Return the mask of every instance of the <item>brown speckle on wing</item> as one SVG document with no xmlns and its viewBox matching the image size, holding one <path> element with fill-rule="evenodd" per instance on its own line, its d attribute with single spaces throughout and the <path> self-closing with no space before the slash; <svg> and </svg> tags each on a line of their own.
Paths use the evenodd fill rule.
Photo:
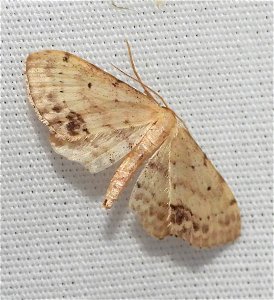
<svg viewBox="0 0 274 300">
<path fill-rule="evenodd" d="M 180 128 L 176 137 L 172 140 L 171 152 L 170 156 L 171 162 L 176 161 L 176 164 L 170 163 L 170 194 L 169 226 L 170 234 L 180 237 L 196 247 L 208 247 L 217 246 L 233 240 L 239 236 L 241 227 L 239 207 L 230 189 L 227 184 L 189 134 L 184 128 Z M 176 183 L 176 189 L 173 188 Z"/>
<path fill-rule="evenodd" d="M 140 175 L 131 195 L 129 206 L 137 215 L 145 230 L 151 235 L 161 239 L 169 234 L 168 222 L 169 208 L 168 202 L 169 194 L 168 196 L 169 181 L 167 177 L 169 165 L 169 160 L 170 142 L 168 138 L 149 160 L 144 169 Z"/>
<path fill-rule="evenodd" d="M 151 124 L 155 122 L 161 108 L 140 92 L 95 66 L 65 51 L 46 50 L 29 55 L 26 62 L 26 76 L 30 101 L 42 122 L 48 126 L 51 134 L 51 139 L 54 149 L 59 153 L 70 159 L 78 161 L 84 165 L 92 172 L 97 172 L 107 167 L 123 157 L 139 142 Z"/>
</svg>

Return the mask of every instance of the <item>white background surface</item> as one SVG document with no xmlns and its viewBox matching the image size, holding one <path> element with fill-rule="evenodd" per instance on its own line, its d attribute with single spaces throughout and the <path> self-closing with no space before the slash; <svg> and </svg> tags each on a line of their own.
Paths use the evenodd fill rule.
<svg viewBox="0 0 274 300">
<path fill-rule="evenodd" d="M 93 299 L 156 298 L 160 299 L 223 298 L 271 298 L 273 291 L 272 247 L 273 243 L 272 154 L 272 40 L 273 4 L 269 2 L 211 2 L 169 1 L 159 10 L 153 1 L 121 3 L 130 10 L 116 10 L 109 1 L 53 2 L 2 1 L 2 98 L 2 299 L 33 299 L 72 298 Z M 127 202 L 131 187 L 109 213 L 101 209 L 101 202 L 115 167 L 96 175 L 91 175 L 79 165 L 68 161 L 53 153 L 47 140 L 48 130 L 39 122 L 27 101 L 23 72 L 23 64 L 29 52 L 48 48 L 63 49 L 76 54 L 115 74 L 110 62 L 130 72 L 124 41 L 125 37 L 131 42 L 136 62 L 144 81 L 161 93 L 175 110 L 187 123 L 192 133 L 232 188 L 241 209 L 243 226 L 241 238 L 234 243 L 214 250 L 195 250 L 182 241 L 171 237 L 159 242 L 147 236 L 128 209 Z"/>
</svg>

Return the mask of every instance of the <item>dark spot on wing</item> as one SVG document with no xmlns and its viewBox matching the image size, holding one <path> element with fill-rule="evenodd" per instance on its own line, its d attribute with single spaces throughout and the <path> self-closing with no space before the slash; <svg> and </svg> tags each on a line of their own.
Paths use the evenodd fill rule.
<svg viewBox="0 0 274 300">
<path fill-rule="evenodd" d="M 83 128 L 83 132 L 87 132 L 85 133 L 90 134 L 89 130 L 87 128 Z"/>
<path fill-rule="evenodd" d="M 73 111 L 70 111 L 70 112 L 67 116 L 66 118 L 70 120 L 75 120 L 75 119 L 79 121 L 77 122 L 84 123 L 84 121 L 80 114 L 77 113 Z"/>
<path fill-rule="evenodd" d="M 51 102 L 53 102 L 55 97 L 54 96 L 52 92 L 50 92 L 47 96 L 48 100 Z"/>
<path fill-rule="evenodd" d="M 51 109 L 57 113 L 59 113 L 62 109 L 62 107 L 58 105 L 56 105 Z"/>
<path fill-rule="evenodd" d="M 205 153 L 203 157 L 203 162 L 204 166 L 207 166 L 207 161 L 208 159 Z"/>
<path fill-rule="evenodd" d="M 88 86 L 88 88 L 91 88 L 92 85 L 89 81 Z"/>
<path fill-rule="evenodd" d="M 77 132 L 80 127 L 80 125 L 74 121 L 70 121 L 66 126 L 68 131 L 69 131 L 70 134 L 74 136 L 74 135 L 78 135 L 80 133 L 78 132 Z"/>
<path fill-rule="evenodd" d="M 211 186 L 208 186 L 207 189 L 209 192 L 211 190 Z"/>
<path fill-rule="evenodd" d="M 184 215 L 182 211 L 178 210 L 177 209 L 175 216 L 175 220 L 176 224 L 181 225 L 182 221 L 183 221 Z"/>
<path fill-rule="evenodd" d="M 198 231 L 199 229 L 199 224 L 195 222 L 193 222 L 193 227 L 194 231 Z"/>
<path fill-rule="evenodd" d="M 81 115 L 73 111 L 71 111 L 66 117 L 69 121 L 69 122 L 66 126 L 69 133 L 69 134 L 74 136 L 79 134 L 81 127 L 84 132 L 89 133 L 88 130 L 85 125 L 86 125 L 85 122 L 81 116 Z"/>
<path fill-rule="evenodd" d="M 235 204 L 236 204 L 236 200 L 233 198 L 230 202 L 230 204 L 231 206 Z"/>
<path fill-rule="evenodd" d="M 170 205 L 171 211 L 171 222 L 179 225 L 183 222 L 181 221 L 189 221 L 193 215 L 193 214 L 190 209 L 189 209 L 182 205 L 172 205 L 172 204 Z"/>
<path fill-rule="evenodd" d="M 183 210 L 187 212 L 192 216 L 193 216 L 193 214 L 191 210 L 185 206 L 183 205 L 176 205 L 170 204 L 170 208 L 173 210 L 175 210 L 179 209 Z"/>
<path fill-rule="evenodd" d="M 165 176 L 167 172 L 168 174 L 168 169 L 167 169 L 162 165 L 159 163 L 155 164 L 157 163 L 151 161 L 151 162 L 148 163 L 148 166 L 152 169 L 159 172 L 164 174 Z"/>
<path fill-rule="evenodd" d="M 111 84 L 115 87 L 117 87 L 121 82 L 122 84 L 122 81 L 118 79 L 116 79 L 116 81 Z"/>
<path fill-rule="evenodd" d="M 141 186 L 141 185 L 138 181 L 137 183 L 137 188 L 140 188 Z"/>
<path fill-rule="evenodd" d="M 64 62 L 68 62 L 68 61 L 70 54 L 69 53 L 65 53 L 65 56 L 63 56 L 63 60 Z"/>
<path fill-rule="evenodd" d="M 209 229 L 209 226 L 206 224 L 205 223 L 202 227 L 202 231 L 203 233 L 207 233 Z"/>
</svg>

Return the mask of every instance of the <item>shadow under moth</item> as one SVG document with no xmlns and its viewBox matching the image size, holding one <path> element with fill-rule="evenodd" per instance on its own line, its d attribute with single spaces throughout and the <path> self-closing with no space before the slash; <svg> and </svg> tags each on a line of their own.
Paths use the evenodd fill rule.
<svg viewBox="0 0 274 300">
<path fill-rule="evenodd" d="M 136 69 L 128 42 L 127 44 L 130 60 L 135 77 L 128 76 L 139 83 L 143 89 L 142 93 L 92 64 L 68 52 L 53 50 L 47 50 L 29 54 L 26 63 L 26 75 L 29 99 L 41 121 L 48 126 L 50 134 L 49 140 L 54 150 L 61 155 L 69 159 L 80 163 L 93 173 L 102 171 L 121 159 L 121 163 L 114 175 L 107 190 L 103 206 L 110 209 L 140 165 L 144 165 L 131 194 L 129 206 L 138 216 L 144 228 L 150 235 L 161 239 L 169 235 L 182 238 L 194 246 L 204 248 L 220 245 L 233 240 L 239 236 L 241 227 L 240 213 L 236 200 L 227 184 L 192 137 L 184 123 L 168 106 L 161 96 L 143 83 Z"/>
</svg>

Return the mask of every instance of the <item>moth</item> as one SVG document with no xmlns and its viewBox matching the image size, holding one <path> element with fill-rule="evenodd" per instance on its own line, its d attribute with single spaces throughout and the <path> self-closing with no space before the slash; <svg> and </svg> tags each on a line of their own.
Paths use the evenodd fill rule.
<svg viewBox="0 0 274 300">
<path fill-rule="evenodd" d="M 48 128 L 50 133 L 49 140 L 54 150 L 61 155 L 69 159 L 80 163 L 92 173 L 97 173 L 122 160 L 110 183 L 102 206 L 109 210 L 140 166 L 144 165 L 133 189 L 128 205 L 137 215 L 147 233 L 154 237 L 161 239 L 167 236 L 175 236 L 183 239 L 195 247 L 206 248 L 220 245 L 234 240 L 239 236 L 241 227 L 240 212 L 234 196 L 227 184 L 192 137 L 185 124 L 169 107 L 161 96 L 143 83 L 136 69 L 129 44 L 127 44 L 130 61 L 135 77 L 128 76 L 142 85 L 143 93 L 92 64 L 68 52 L 53 50 L 46 50 L 30 54 L 27 58 L 25 71 L 30 102 L 33 106 L 39 118 Z"/>
</svg>

